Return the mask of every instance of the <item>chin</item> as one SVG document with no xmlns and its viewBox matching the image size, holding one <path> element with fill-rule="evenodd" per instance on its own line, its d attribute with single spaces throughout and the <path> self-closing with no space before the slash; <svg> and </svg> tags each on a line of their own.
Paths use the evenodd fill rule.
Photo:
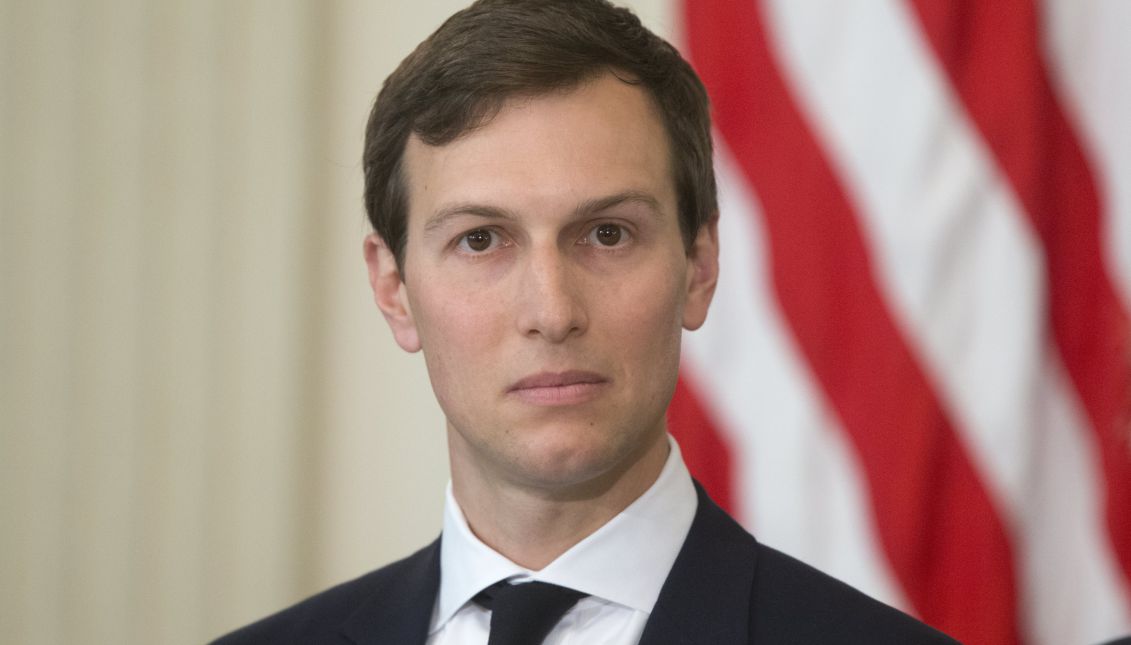
<svg viewBox="0 0 1131 645">
<path fill-rule="evenodd" d="M 614 484 L 635 464 L 646 450 L 641 436 L 630 437 L 626 434 L 612 431 L 593 432 L 593 427 L 582 429 L 557 429 L 547 436 L 537 437 L 520 447 L 515 459 L 524 478 L 530 486 L 555 490 L 603 488 Z"/>
</svg>

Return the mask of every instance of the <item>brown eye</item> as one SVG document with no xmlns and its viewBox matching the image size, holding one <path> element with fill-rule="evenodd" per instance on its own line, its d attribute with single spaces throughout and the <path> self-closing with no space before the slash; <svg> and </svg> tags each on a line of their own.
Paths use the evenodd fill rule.
<svg viewBox="0 0 1131 645">
<path fill-rule="evenodd" d="M 482 229 L 478 229 L 467 233 L 464 237 L 464 242 L 469 249 L 476 252 L 481 252 L 487 250 L 491 246 L 493 235 L 489 230 Z"/>
<path fill-rule="evenodd" d="M 613 224 L 602 224 L 595 229 L 594 234 L 596 241 L 605 246 L 615 246 L 620 242 L 622 234 L 622 230 L 620 226 Z"/>
</svg>

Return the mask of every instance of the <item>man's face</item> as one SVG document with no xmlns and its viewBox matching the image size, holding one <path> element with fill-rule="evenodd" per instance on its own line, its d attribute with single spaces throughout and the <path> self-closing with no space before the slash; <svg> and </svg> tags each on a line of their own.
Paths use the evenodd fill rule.
<svg viewBox="0 0 1131 645">
<path fill-rule="evenodd" d="M 619 478 L 664 437 L 664 414 L 677 378 L 681 329 L 699 327 L 707 312 L 717 269 L 714 226 L 703 228 L 689 255 L 681 238 L 666 135 L 656 110 L 642 90 L 607 75 L 569 91 L 510 101 L 492 121 L 445 146 L 431 147 L 412 137 L 403 157 L 410 200 L 404 278 L 390 279 L 392 256 L 377 237 L 368 238 L 366 252 L 376 296 L 401 346 L 409 351 L 423 349 L 432 385 L 448 421 L 453 473 L 467 471 L 519 485 L 558 489 L 606 477 Z"/>
</svg>

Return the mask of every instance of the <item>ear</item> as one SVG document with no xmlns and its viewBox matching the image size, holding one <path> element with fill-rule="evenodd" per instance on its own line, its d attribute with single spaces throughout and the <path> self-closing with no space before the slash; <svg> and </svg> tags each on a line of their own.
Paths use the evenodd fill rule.
<svg viewBox="0 0 1131 645">
<path fill-rule="evenodd" d="M 367 236 L 364 242 L 364 256 L 368 269 L 369 280 L 374 296 L 374 300 L 390 327 L 398 345 L 407 352 L 415 352 L 421 350 L 421 345 L 404 284 L 393 253 L 382 237 L 374 233 Z"/>
<path fill-rule="evenodd" d="M 717 215 L 707 223 L 701 226 L 688 254 L 689 266 L 687 282 L 687 295 L 683 315 L 683 327 L 688 330 L 698 329 L 704 322 L 715 291 L 719 271 L 718 256 Z"/>
</svg>

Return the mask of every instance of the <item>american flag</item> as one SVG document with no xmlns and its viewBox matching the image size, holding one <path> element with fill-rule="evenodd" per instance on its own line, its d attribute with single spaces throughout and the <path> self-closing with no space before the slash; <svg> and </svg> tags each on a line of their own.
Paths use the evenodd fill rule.
<svg viewBox="0 0 1131 645">
<path fill-rule="evenodd" d="M 685 336 L 681 382 L 668 417 L 692 470 L 714 496 L 760 538 L 971 644 L 1085 644 L 1131 633 L 1131 119 L 1131 3 L 1120 0 L 684 0 L 682 46 L 712 95 L 720 199 L 721 278 L 707 326 Z"/>
</svg>

